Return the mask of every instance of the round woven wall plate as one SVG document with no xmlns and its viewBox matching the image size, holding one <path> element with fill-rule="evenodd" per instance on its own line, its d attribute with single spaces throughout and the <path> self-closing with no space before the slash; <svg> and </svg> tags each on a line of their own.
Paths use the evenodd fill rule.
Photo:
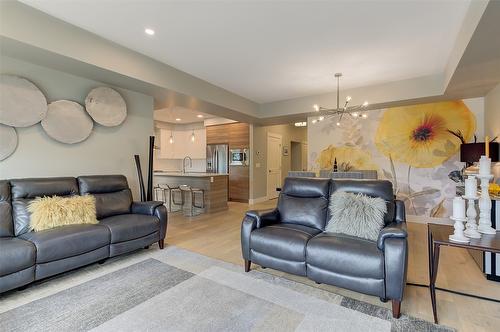
<svg viewBox="0 0 500 332">
<path fill-rule="evenodd" d="M 29 127 L 41 121 L 47 115 L 47 100 L 41 91 L 31 82 L 24 78 L 11 75 L 0 75 L 0 123 L 15 127 Z"/>
<path fill-rule="evenodd" d="M 55 140 L 63 143 L 70 144 L 81 142 L 89 137 L 93 128 L 93 122 L 83 107 L 79 104 L 75 102 L 66 100 L 61 100 L 50 103 L 48 106 L 47 116 L 40 122 L 46 134 Z"/>
<path fill-rule="evenodd" d="M 0 161 L 4 160 L 10 156 L 16 149 L 18 143 L 18 139 L 17 134 L 15 128 L 1 124 L 0 125 Z"/>
<path fill-rule="evenodd" d="M 99 87 L 90 91 L 85 100 L 85 106 L 87 111 L 94 120 L 96 122 L 101 125 L 109 127 L 121 125 L 120 124 L 126 119 L 127 113 L 126 103 L 120 94 L 115 90 L 108 87 Z"/>
</svg>

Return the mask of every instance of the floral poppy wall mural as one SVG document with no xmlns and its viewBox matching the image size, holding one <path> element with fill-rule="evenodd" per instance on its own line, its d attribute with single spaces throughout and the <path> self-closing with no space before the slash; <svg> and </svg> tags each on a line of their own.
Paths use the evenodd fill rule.
<svg viewBox="0 0 500 332">
<path fill-rule="evenodd" d="M 337 147 L 333 145 L 330 145 L 321 152 L 318 161 L 321 169 L 331 169 L 335 160 L 337 160 L 338 165 L 342 164 L 347 165 L 355 169 L 376 169 L 379 167 L 372 162 L 371 154 L 369 151 L 361 149 L 356 147 L 348 146 L 343 146 Z"/>
<path fill-rule="evenodd" d="M 311 125 L 308 136 L 310 166 L 315 170 L 331 169 L 334 159 L 339 163 L 347 163 L 355 169 L 377 170 L 379 177 L 392 181 L 397 198 L 404 200 L 409 214 L 433 216 L 448 216 L 451 209 L 451 199 L 455 194 L 456 183 L 447 176 L 452 172 L 461 169 L 463 166 L 458 157 L 461 142 L 471 142 L 475 134 L 480 136 L 484 133 L 476 132 L 476 115 L 482 116 L 483 108 L 482 99 L 477 98 L 463 101 L 450 101 L 415 105 L 370 111 L 368 120 L 343 123 L 341 127 L 336 126 L 335 121 L 325 121 L 316 125 Z"/>
<path fill-rule="evenodd" d="M 375 137 L 375 142 L 378 150 L 395 161 L 401 162 L 417 168 L 432 168 L 440 165 L 458 152 L 461 142 L 456 135 L 461 135 L 467 143 L 472 138 L 476 129 L 475 118 L 463 101 L 451 101 L 392 108 L 385 111 L 382 116 Z"/>
</svg>

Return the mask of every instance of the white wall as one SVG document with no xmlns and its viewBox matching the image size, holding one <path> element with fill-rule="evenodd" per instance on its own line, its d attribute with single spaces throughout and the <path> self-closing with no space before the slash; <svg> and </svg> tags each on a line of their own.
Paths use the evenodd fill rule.
<svg viewBox="0 0 500 332">
<path fill-rule="evenodd" d="M 175 124 L 159 121 L 155 121 L 155 146 L 161 149 L 161 129 L 164 129 L 174 131 L 188 131 L 200 129 L 203 129 L 203 135 L 206 137 L 204 122 L 200 122 L 188 124 Z M 154 153 L 154 170 L 169 171 L 178 171 L 182 170 L 182 159 L 170 159 L 160 158 L 160 150 L 156 149 Z M 187 167 L 190 165 L 186 161 L 186 171 L 195 172 L 206 172 L 206 158 L 202 159 L 198 159 L 192 158 L 192 167 Z M 200 143 L 196 140 L 195 144 L 204 144 L 206 147 L 206 143 Z"/>
<path fill-rule="evenodd" d="M 133 154 L 140 154 L 145 182 L 147 174 L 148 148 L 149 136 L 153 134 L 153 98 L 136 92 L 114 87 L 125 99 L 127 105 L 128 115 L 123 124 L 117 127 L 109 128 L 101 126 L 95 123 L 93 131 L 89 138 L 83 142 L 71 145 L 59 143 L 47 136 L 39 124 L 26 128 L 17 128 L 19 143 L 16 151 L 8 158 L 0 163 L 0 179 L 15 178 L 59 176 L 73 176 L 95 174 L 123 174 L 127 177 L 135 198 L 138 198 L 138 183 Z M 47 97 L 48 102 L 63 99 L 75 101 L 83 105 L 87 93 L 93 88 L 103 85 L 101 83 L 11 58 L 1 56 L 1 73 L 12 74 L 24 77 L 35 83 Z"/>
</svg>

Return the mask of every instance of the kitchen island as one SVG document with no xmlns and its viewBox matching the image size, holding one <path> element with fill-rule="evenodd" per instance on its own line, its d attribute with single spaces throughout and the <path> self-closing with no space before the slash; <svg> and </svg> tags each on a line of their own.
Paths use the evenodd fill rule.
<svg viewBox="0 0 500 332">
<path fill-rule="evenodd" d="M 211 213 L 226 210 L 228 207 L 227 203 L 228 199 L 228 174 L 223 174 L 190 172 L 183 173 L 181 172 L 174 172 L 154 171 L 154 186 L 165 184 L 174 187 L 184 185 L 204 190 L 204 212 Z M 185 203 L 191 204 L 190 199 Z"/>
</svg>

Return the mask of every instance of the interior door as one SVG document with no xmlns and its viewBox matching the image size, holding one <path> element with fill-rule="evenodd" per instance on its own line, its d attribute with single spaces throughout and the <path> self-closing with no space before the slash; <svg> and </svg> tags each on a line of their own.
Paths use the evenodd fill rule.
<svg viewBox="0 0 500 332">
<path fill-rule="evenodd" d="M 281 172 L 282 139 L 281 135 L 276 134 L 268 133 L 267 140 L 267 198 L 270 199 L 277 198 L 278 196 L 277 188 L 281 187 L 281 181 L 282 177 Z"/>
</svg>

